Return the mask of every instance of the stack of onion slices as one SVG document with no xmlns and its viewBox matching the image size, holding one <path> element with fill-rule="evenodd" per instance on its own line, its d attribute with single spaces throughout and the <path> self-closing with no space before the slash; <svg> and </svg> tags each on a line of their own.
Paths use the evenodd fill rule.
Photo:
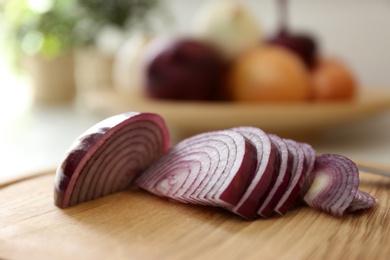
<svg viewBox="0 0 390 260">
<path fill-rule="evenodd" d="M 158 196 L 179 202 L 224 208 L 246 219 L 254 219 L 260 217 L 269 217 L 274 213 L 284 215 L 293 207 L 304 204 L 335 216 L 340 217 L 347 213 L 370 208 L 375 205 L 376 199 L 367 193 L 359 190 L 359 172 L 355 163 L 344 156 L 335 154 L 316 155 L 315 151 L 309 144 L 282 138 L 274 134 L 266 133 L 257 127 L 245 126 L 202 133 L 188 138 L 169 148 L 169 133 L 163 118 L 156 114 L 132 112 L 111 117 L 90 128 L 77 139 L 65 155 L 62 163 L 58 168 L 55 181 L 55 204 L 62 209 L 117 192 L 132 186 L 137 186 Z"/>
</svg>

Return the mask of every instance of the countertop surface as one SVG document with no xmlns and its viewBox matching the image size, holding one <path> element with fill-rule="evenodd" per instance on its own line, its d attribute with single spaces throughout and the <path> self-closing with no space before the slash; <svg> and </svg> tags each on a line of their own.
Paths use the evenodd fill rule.
<svg viewBox="0 0 390 260">
<path fill-rule="evenodd" d="M 32 172 L 55 167 L 59 162 L 65 152 L 76 137 L 101 119 L 99 117 L 79 112 L 72 103 L 63 105 L 47 106 L 37 106 L 27 107 L 12 118 L 5 118 L 1 119 L 0 140 L 0 150 L 2 170 L 0 177 L 13 174 L 17 175 L 26 172 Z"/>
<path fill-rule="evenodd" d="M 16 175 L 56 167 L 64 154 L 75 138 L 91 126 L 101 120 L 103 116 L 86 112 L 74 104 L 62 104 L 64 105 L 41 106 L 26 106 L 12 117 L 2 117 L 0 121 L 0 149 L 2 170 L 0 174 L 0 178 L 12 175 Z M 333 126 L 323 131 L 321 135 L 309 142 L 319 153 L 339 153 L 358 160 L 371 162 L 384 165 L 390 165 L 390 111 L 385 111 L 375 115 L 344 124 Z"/>
</svg>

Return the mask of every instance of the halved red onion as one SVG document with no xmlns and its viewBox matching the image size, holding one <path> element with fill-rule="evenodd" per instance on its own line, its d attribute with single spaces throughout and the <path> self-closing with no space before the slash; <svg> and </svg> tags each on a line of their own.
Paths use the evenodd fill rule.
<svg viewBox="0 0 390 260">
<path fill-rule="evenodd" d="M 232 210 L 235 213 L 247 219 L 252 219 L 257 217 L 257 211 L 276 180 L 276 175 L 279 168 L 279 161 L 277 148 L 275 146 L 271 141 L 268 135 L 263 131 L 258 128 L 246 126 L 244 127 L 233 128 L 233 130 L 240 132 L 254 145 L 257 151 L 257 169 L 251 183 L 238 203 Z"/>
<path fill-rule="evenodd" d="M 247 189 L 254 175 L 257 164 L 256 148 L 241 134 L 236 131 L 230 130 L 222 130 L 220 131 L 209 132 L 193 136 L 184 140 L 173 147 L 150 167 L 137 179 L 136 184 L 141 188 L 160 196 L 179 201 L 197 204 L 217 206 L 228 209 L 232 209 L 239 201 Z"/>
<path fill-rule="evenodd" d="M 369 194 L 361 190 L 358 190 L 354 198 L 351 203 L 347 209 L 347 212 L 350 213 L 360 210 L 368 209 L 369 208 L 373 207 L 376 203 L 376 199 Z"/>
<path fill-rule="evenodd" d="M 343 216 L 347 209 L 351 204 L 354 199 L 358 189 L 359 183 L 359 172 L 355 163 L 349 159 L 341 155 L 331 154 L 325 154 L 317 157 L 313 173 L 315 177 L 313 182 L 310 188 L 304 197 L 304 201 L 310 206 L 339 217 Z"/>
<path fill-rule="evenodd" d="M 265 199 L 258 209 L 258 214 L 263 217 L 268 217 L 273 213 L 274 208 L 281 198 L 286 190 L 291 178 L 292 174 L 290 165 L 292 165 L 292 161 L 293 159 L 284 140 L 280 137 L 274 134 L 268 134 L 270 139 L 277 149 L 278 152 L 279 164 L 277 168 L 278 170 L 276 173 L 276 180 L 274 184 L 268 193 Z"/>
<path fill-rule="evenodd" d="M 289 151 L 293 158 L 292 171 L 292 177 L 288 186 L 283 195 L 279 200 L 275 207 L 274 211 L 282 215 L 286 214 L 288 210 L 292 207 L 302 188 L 305 180 L 306 175 L 305 162 L 305 158 L 304 151 L 300 144 L 290 139 L 285 139 Z"/>
<path fill-rule="evenodd" d="M 118 115 L 108 118 L 93 126 L 81 135 L 72 145 L 68 151 L 64 156 L 63 160 L 57 170 L 55 181 L 55 204 L 59 207 L 64 208 L 101 197 L 128 188 L 139 174 L 153 161 L 167 150 L 169 145 L 169 134 L 164 120 L 158 114 L 146 113 L 132 112 Z"/>
</svg>

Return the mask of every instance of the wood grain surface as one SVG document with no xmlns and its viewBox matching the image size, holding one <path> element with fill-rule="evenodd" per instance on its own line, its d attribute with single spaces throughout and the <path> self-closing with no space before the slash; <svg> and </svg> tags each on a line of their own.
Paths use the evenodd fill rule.
<svg viewBox="0 0 390 260">
<path fill-rule="evenodd" d="M 254 221 L 246 221 L 220 209 L 180 204 L 164 200 L 140 190 L 130 190 L 122 192 L 64 210 L 55 207 L 53 203 L 53 191 L 54 169 L 51 173 L 41 174 L 34 178 L 28 178 L 0 188 L 0 259 L 241 259 L 390 259 L 390 217 L 389 213 L 390 193 L 390 178 L 361 173 L 361 189 L 367 191 L 378 199 L 378 204 L 372 209 L 358 214 L 337 218 L 306 207 L 298 208 L 281 217 L 277 216 L 267 219 L 258 219 Z"/>
</svg>

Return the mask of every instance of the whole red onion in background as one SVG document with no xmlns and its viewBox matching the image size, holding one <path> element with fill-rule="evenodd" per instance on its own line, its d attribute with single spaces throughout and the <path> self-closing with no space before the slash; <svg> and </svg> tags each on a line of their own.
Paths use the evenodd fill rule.
<svg viewBox="0 0 390 260">
<path fill-rule="evenodd" d="M 147 58 L 145 66 L 145 87 L 147 96 L 154 98 L 184 100 L 215 100 L 219 99 L 223 83 L 225 64 L 218 51 L 214 48 L 206 43 L 193 39 L 183 38 L 181 39 L 173 39 L 163 40 L 159 39 L 155 42 L 151 43 L 147 51 Z"/>
</svg>

